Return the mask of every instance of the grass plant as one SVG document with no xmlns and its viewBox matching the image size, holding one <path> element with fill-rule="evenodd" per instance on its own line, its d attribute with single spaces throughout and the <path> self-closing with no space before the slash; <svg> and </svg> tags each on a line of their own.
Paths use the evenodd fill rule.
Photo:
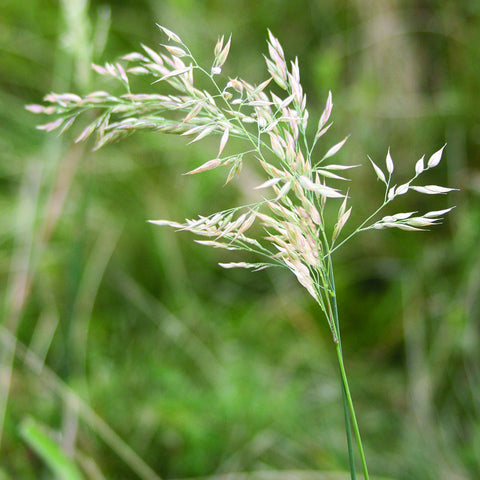
<svg viewBox="0 0 480 480">
<path fill-rule="evenodd" d="M 411 192 L 429 195 L 443 195 L 455 189 L 436 185 L 418 183 L 425 172 L 439 165 L 445 147 L 417 161 L 408 180 L 396 180 L 394 162 L 389 149 L 383 167 L 369 158 L 373 171 L 384 191 L 379 206 L 355 226 L 347 228 L 352 209 L 345 173 L 359 165 L 332 162 L 349 137 L 343 139 L 326 148 L 321 145 L 330 127 L 333 100 L 330 92 L 320 118 L 312 122 L 308 113 L 306 96 L 302 87 L 298 59 L 287 63 L 282 46 L 272 33 L 268 32 L 268 53 L 265 57 L 268 77 L 257 85 L 240 78 L 224 76 L 222 72 L 230 50 L 231 38 L 220 37 L 215 45 L 212 64 L 207 67 L 200 65 L 188 47 L 176 33 L 159 25 L 168 40 L 160 53 L 143 44 L 141 52 L 130 53 L 117 62 L 92 66 L 97 73 L 117 81 L 125 91 L 120 95 L 99 90 L 82 96 L 74 93 L 48 94 L 43 105 L 30 105 L 26 108 L 33 113 L 51 115 L 55 119 L 37 128 L 63 133 L 72 127 L 85 112 L 90 120 L 75 141 L 79 142 L 95 135 L 95 150 L 140 131 L 154 131 L 184 136 L 194 143 L 212 135 L 219 138 L 216 156 L 185 174 L 192 175 L 227 167 L 226 183 L 231 182 L 240 172 L 245 162 L 255 162 L 264 175 L 264 181 L 254 188 L 261 197 L 253 202 L 179 222 L 168 219 L 152 220 L 153 224 L 190 232 L 199 237 L 197 243 L 234 252 L 234 261 L 220 264 L 223 268 L 246 268 L 254 271 L 277 267 L 290 271 L 317 303 L 331 334 L 340 373 L 351 479 L 356 479 L 355 441 L 364 479 L 370 478 L 343 357 L 334 270 L 334 253 L 361 232 L 393 228 L 409 231 L 422 231 L 438 224 L 453 207 L 421 213 L 388 211 L 399 197 Z M 158 90 L 154 93 L 136 93 L 137 77 L 146 77 Z M 246 146 L 239 151 L 228 151 L 241 144 Z"/>
</svg>

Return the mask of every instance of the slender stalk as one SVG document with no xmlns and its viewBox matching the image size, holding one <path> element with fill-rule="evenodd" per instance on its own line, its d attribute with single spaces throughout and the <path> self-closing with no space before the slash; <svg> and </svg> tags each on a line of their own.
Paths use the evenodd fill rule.
<svg viewBox="0 0 480 480">
<path fill-rule="evenodd" d="M 350 416 L 345 385 L 342 377 L 342 400 L 344 411 L 345 426 L 347 439 L 347 444 L 349 460 L 350 475 L 352 480 L 356 480 L 356 472 L 354 456 L 353 447 L 352 435 L 351 428 L 351 420 Z"/>
<path fill-rule="evenodd" d="M 328 312 L 328 319 L 333 331 L 334 340 L 337 348 L 342 356 L 341 338 L 336 297 L 335 279 L 334 275 L 332 258 L 329 253 L 326 257 L 327 262 L 326 269 L 328 273 L 328 287 L 333 294 L 327 296 Z M 344 412 L 345 428 L 346 433 L 350 472 L 351 480 L 356 480 L 356 473 L 354 453 L 353 449 L 351 416 L 347 394 L 348 386 L 346 382 L 346 376 L 341 375 L 342 391 L 342 400 Z M 330 253 L 331 247 L 326 237 L 324 229 L 322 229 L 323 244 L 325 248 L 326 252 Z"/>
<path fill-rule="evenodd" d="M 345 384 L 343 377 L 341 375 L 342 387 L 342 400 L 344 412 L 347 442 L 351 480 L 356 480 L 356 473 L 353 449 L 351 426 L 351 420 Z M 331 302 L 334 321 L 335 324 L 338 342 L 337 346 L 342 354 L 341 338 L 340 333 L 336 296 L 333 296 Z M 333 271 L 331 271 L 330 279 L 334 288 Z"/>
<path fill-rule="evenodd" d="M 351 420 L 352 425 L 354 430 L 356 440 L 362 465 L 363 472 L 365 480 L 369 480 L 369 476 L 364 452 L 359 429 L 351 396 L 348 384 L 348 382 L 344 366 L 343 357 L 340 345 L 337 342 L 336 347 L 337 357 L 340 369 L 343 384 L 348 404 Z"/>
</svg>

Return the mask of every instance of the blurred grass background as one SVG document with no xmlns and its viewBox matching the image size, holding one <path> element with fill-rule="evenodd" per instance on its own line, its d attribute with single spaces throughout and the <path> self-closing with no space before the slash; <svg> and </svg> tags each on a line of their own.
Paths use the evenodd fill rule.
<svg viewBox="0 0 480 480">
<path fill-rule="evenodd" d="M 443 226 L 427 233 L 366 232 L 337 255 L 337 280 L 346 362 L 372 477 L 398 479 L 471 479 L 480 478 L 480 333 L 479 329 L 480 249 L 479 93 L 480 81 L 480 4 L 466 0 L 298 1 L 91 0 L 4 0 L 0 6 L 0 280 L 2 301 L 0 339 L 0 480 L 52 478 L 49 470 L 22 435 L 21 423 L 33 417 L 81 468 L 86 478 L 179 478 L 265 470 L 286 471 L 345 472 L 348 468 L 339 382 L 329 332 L 319 312 L 291 275 L 263 272 L 222 271 L 217 265 L 223 254 L 192 243 L 192 238 L 146 224 L 146 219 L 183 217 L 209 212 L 243 198 L 257 172 L 247 166 L 233 187 L 222 188 L 224 178 L 214 173 L 192 178 L 180 175 L 210 158 L 216 148 L 208 143 L 187 147 L 182 139 L 145 133 L 93 153 L 90 145 L 73 145 L 74 133 L 61 138 L 34 130 L 39 119 L 23 109 L 26 103 L 38 103 L 48 91 L 81 93 L 110 88 L 88 67 L 139 49 L 140 42 L 154 47 L 163 41 L 155 21 L 177 32 L 201 61 L 209 64 L 217 36 L 233 33 L 233 45 L 224 73 L 256 82 L 263 80 L 267 27 L 279 38 L 289 59 L 298 55 L 311 118 L 318 118 L 330 89 L 334 93 L 334 125 L 328 135 L 328 146 L 352 133 L 342 152 L 343 161 L 365 166 L 353 173 L 354 222 L 377 207 L 382 193 L 366 161 L 366 153 L 381 163 L 389 146 L 398 172 L 408 178 L 416 160 L 448 143 L 442 164 L 427 182 L 462 188 L 448 199 L 413 195 L 402 200 L 401 211 L 457 207 Z"/>
</svg>

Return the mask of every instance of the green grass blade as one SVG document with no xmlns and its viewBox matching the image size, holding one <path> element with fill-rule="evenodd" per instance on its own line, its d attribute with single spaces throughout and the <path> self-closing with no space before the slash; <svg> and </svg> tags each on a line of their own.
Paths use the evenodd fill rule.
<svg viewBox="0 0 480 480">
<path fill-rule="evenodd" d="M 24 440 L 48 466 L 57 477 L 66 480 L 84 480 L 83 476 L 73 460 L 67 457 L 58 444 L 51 439 L 44 431 L 38 422 L 31 418 L 27 418 L 20 424 L 20 434 Z"/>
</svg>

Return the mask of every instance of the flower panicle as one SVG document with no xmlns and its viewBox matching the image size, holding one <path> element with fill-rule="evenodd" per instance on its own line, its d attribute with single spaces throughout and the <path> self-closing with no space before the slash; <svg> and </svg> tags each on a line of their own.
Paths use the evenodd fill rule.
<svg viewBox="0 0 480 480">
<path fill-rule="evenodd" d="M 420 215 L 410 212 L 387 215 L 367 226 L 367 220 L 339 243 L 339 238 L 351 217 L 352 207 L 348 205 L 349 197 L 337 183 L 348 181 L 343 172 L 358 166 L 330 162 L 345 146 L 348 136 L 330 146 L 322 157 L 314 155 L 314 148 L 332 126 L 333 97 L 329 91 L 311 144 L 306 134 L 309 117 L 306 97 L 300 80 L 300 68 L 298 58 L 288 63 L 280 41 L 268 30 L 266 65 L 269 77 L 255 86 L 241 78 L 221 75 L 231 49 L 231 37 L 220 36 L 213 48 L 213 61 L 209 69 L 201 67 L 178 35 L 165 27 L 157 25 L 169 40 L 158 51 L 142 44 L 140 51 L 124 55 L 118 62 L 91 66 L 98 74 L 120 82 L 126 92 L 117 96 L 101 90 L 82 96 L 71 93 L 50 93 L 44 97 L 45 105 L 27 105 L 27 111 L 54 117 L 38 129 L 62 133 L 73 126 L 86 111 L 95 115 L 95 119 L 81 129 L 75 142 L 85 141 L 95 134 L 95 150 L 142 129 L 184 136 L 193 144 L 211 136 L 219 136 L 217 154 L 184 173 L 189 176 L 208 172 L 221 167 L 229 167 L 226 179 L 227 184 L 240 173 L 245 158 L 254 156 L 266 176 L 254 189 L 264 198 L 251 205 L 179 222 L 153 219 L 152 224 L 168 226 L 179 231 L 188 231 L 204 239 L 195 240 L 199 244 L 229 250 L 242 251 L 262 257 L 262 262 L 237 261 L 220 264 L 225 268 L 247 268 L 256 270 L 279 265 L 289 269 L 326 312 L 327 292 L 331 290 L 325 257 L 361 230 L 395 228 L 418 231 L 438 224 L 453 207 Z M 424 156 L 416 162 L 412 178 L 407 182 L 394 184 L 395 168 L 393 157 L 389 148 L 382 168 L 368 156 L 377 178 L 385 188 L 384 203 L 377 212 L 396 198 L 411 191 L 429 195 L 446 194 L 456 189 L 435 185 L 418 185 L 417 178 L 440 163 L 445 145 L 426 160 Z M 153 88 L 160 83 L 170 89 L 169 93 L 137 93 L 132 91 L 134 75 L 150 77 Z M 325 223 L 325 203 L 341 200 L 336 220 L 331 227 Z M 231 138 L 245 140 L 250 148 L 238 153 L 229 151 Z M 197 87 L 196 75 L 206 75 L 214 90 Z M 283 93 L 272 92 L 272 84 L 279 86 Z"/>
</svg>

